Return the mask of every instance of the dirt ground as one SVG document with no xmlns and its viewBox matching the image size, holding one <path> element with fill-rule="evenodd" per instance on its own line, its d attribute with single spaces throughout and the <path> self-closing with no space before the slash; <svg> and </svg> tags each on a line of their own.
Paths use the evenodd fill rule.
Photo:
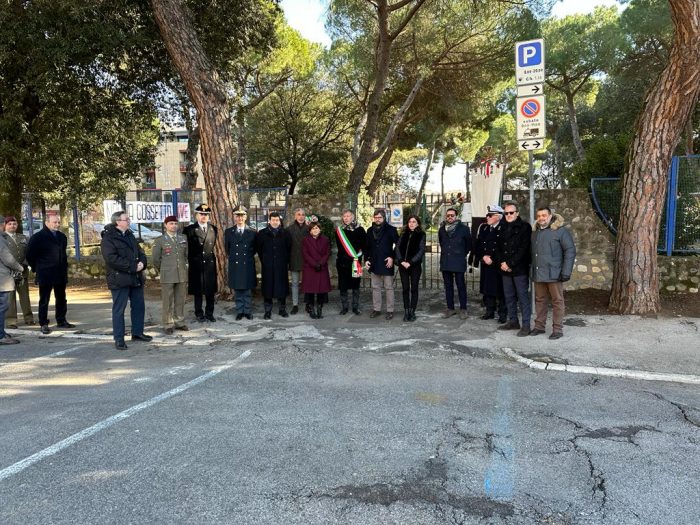
<svg viewBox="0 0 700 525">
<path fill-rule="evenodd" d="M 602 315 L 609 314 L 607 308 L 609 292 L 604 290 L 586 289 L 566 292 L 566 309 L 568 315 Z M 682 316 L 700 318 L 700 294 L 675 292 L 673 293 L 665 293 L 661 295 L 662 307 L 659 317 L 665 318 Z M 109 293 L 103 281 L 99 280 L 81 280 L 75 279 L 70 284 L 71 294 L 86 294 L 95 300 L 96 294 L 109 300 Z M 160 296 L 160 289 L 158 283 L 149 281 L 146 288 L 146 299 L 157 300 Z"/>
</svg>

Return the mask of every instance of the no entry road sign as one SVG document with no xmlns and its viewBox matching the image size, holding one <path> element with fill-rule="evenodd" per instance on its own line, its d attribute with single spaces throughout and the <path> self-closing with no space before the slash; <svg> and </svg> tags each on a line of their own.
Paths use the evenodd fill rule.
<svg viewBox="0 0 700 525">
<path fill-rule="evenodd" d="M 532 141 L 539 138 L 542 143 L 546 133 L 545 106 L 545 98 L 542 94 L 538 96 L 522 97 L 516 99 L 516 133 L 518 141 Z"/>
</svg>

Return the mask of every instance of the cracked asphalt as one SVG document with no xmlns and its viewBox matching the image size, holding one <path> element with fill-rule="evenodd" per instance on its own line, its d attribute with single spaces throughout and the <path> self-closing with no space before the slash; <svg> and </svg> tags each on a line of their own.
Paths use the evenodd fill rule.
<svg viewBox="0 0 700 525">
<path fill-rule="evenodd" d="M 110 340 L 45 338 L 2 350 L 0 363 L 0 524 L 118 523 L 353 524 L 699 524 L 700 520 L 700 395 L 697 386 L 546 372 L 525 368 L 480 343 L 493 329 L 473 316 L 466 322 L 440 319 L 435 311 L 412 324 L 336 316 L 331 307 L 325 319 L 313 322 L 303 317 L 206 324 L 180 338 L 159 338 L 151 344 L 129 344 L 129 351 L 117 353 Z M 50 447 L 97 424 L 98 430 L 57 450 Z M 112 421 L 111 417 L 151 399 L 151 405 Z M 46 449 L 55 450 L 25 467 L 18 463 Z"/>
</svg>

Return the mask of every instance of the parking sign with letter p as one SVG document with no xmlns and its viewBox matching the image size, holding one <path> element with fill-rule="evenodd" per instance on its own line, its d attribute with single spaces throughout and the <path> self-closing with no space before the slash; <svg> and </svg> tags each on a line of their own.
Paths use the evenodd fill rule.
<svg viewBox="0 0 700 525">
<path fill-rule="evenodd" d="M 545 50 L 543 38 L 535 40 L 520 42 L 516 43 L 515 50 L 516 80 L 516 85 L 522 85 L 535 84 L 544 82 L 545 72 Z"/>
</svg>

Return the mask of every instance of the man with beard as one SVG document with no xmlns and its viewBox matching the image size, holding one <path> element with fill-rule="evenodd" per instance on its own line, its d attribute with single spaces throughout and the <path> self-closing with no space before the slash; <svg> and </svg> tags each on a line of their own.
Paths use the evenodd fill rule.
<svg viewBox="0 0 700 525">
<path fill-rule="evenodd" d="M 294 315 L 298 313 L 299 296 L 299 286 L 304 263 L 302 248 L 303 240 L 309 233 L 309 227 L 306 221 L 305 211 L 301 208 L 294 209 L 294 221 L 286 229 L 290 236 L 292 244 L 289 267 L 291 279 L 292 303 L 292 307 L 291 314 Z"/>
<path fill-rule="evenodd" d="M 373 302 L 373 310 L 369 317 L 376 318 L 381 314 L 382 304 L 382 288 L 384 289 L 386 301 L 386 313 L 385 318 L 390 321 L 393 317 L 395 298 L 393 285 L 395 249 L 399 238 L 397 229 L 386 222 L 386 212 L 382 210 L 376 210 L 373 217 L 374 223 L 367 235 L 365 254 L 365 267 L 370 272 Z"/>
<path fill-rule="evenodd" d="M 440 269 L 442 273 L 444 282 L 446 299 L 446 308 L 443 314 L 443 318 L 448 318 L 455 315 L 454 291 L 455 283 L 457 288 L 460 306 L 460 319 L 467 320 L 467 297 L 465 275 L 467 268 L 467 257 L 472 248 L 471 235 L 469 228 L 462 223 L 457 216 L 457 211 L 453 207 L 446 210 L 445 219 L 438 232 L 438 237 L 441 250 L 440 257 Z"/>
</svg>

